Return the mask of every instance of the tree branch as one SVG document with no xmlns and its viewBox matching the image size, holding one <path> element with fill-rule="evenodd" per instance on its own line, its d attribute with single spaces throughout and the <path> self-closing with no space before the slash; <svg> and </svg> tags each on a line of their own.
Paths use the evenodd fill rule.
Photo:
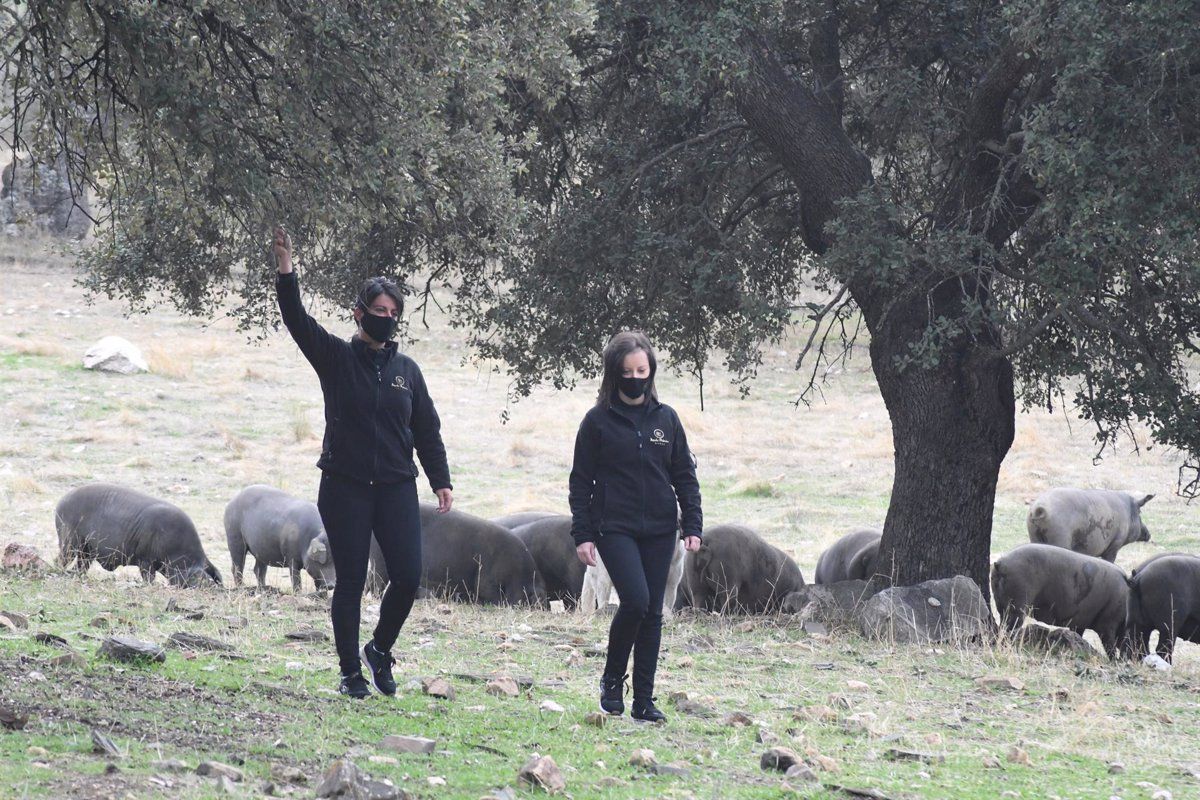
<svg viewBox="0 0 1200 800">
<path fill-rule="evenodd" d="M 627 184 L 621 195 L 621 202 L 625 201 L 633 190 L 635 186 L 650 169 L 674 153 L 692 146 L 701 144 L 735 130 L 745 130 L 749 127 L 744 123 L 728 123 L 668 147 L 637 167 Z"/>
<path fill-rule="evenodd" d="M 826 0 L 823 10 L 814 27 L 811 37 L 809 49 L 815 80 L 814 88 L 816 95 L 827 103 L 837 118 L 841 120 L 843 114 L 845 95 L 845 78 L 840 61 L 840 51 L 839 28 L 840 16 L 837 0 Z"/>
</svg>

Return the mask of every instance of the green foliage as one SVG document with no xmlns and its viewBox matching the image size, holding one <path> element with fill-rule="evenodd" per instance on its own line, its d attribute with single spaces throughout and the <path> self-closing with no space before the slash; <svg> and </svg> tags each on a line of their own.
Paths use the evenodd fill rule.
<svg viewBox="0 0 1200 800">
<path fill-rule="evenodd" d="M 504 87 L 512 83 L 550 104 L 575 72 L 565 39 L 590 21 L 583 2 L 513 2 L 499 15 L 497 4 L 473 0 L 427 3 L 292 2 L 108 3 L 59 0 L 4 9 L 14 23 L 3 25 L 6 85 L 15 101 L 4 139 L 47 158 L 65 158 L 77 185 L 91 185 L 100 198 L 100 239 L 87 260 L 89 286 L 142 308 L 168 298 L 188 313 L 209 314 L 230 291 L 236 294 L 243 324 L 273 320 L 267 249 L 271 224 L 285 223 L 300 246 L 308 289 L 345 304 L 363 277 L 385 271 L 404 278 L 431 269 L 439 281 L 452 263 L 463 280 L 476 279 L 524 213 L 510 183 L 515 143 L 505 132 Z"/>
<path fill-rule="evenodd" d="M 1026 404 L 1042 404 L 1071 391 L 1106 446 L 1129 420 L 1147 420 L 1157 441 L 1200 455 L 1200 402 L 1189 386 L 1189 362 L 1200 350 L 1200 276 L 1197 255 L 1200 8 L 1185 0 L 1098 5 L 1081 0 L 910 4 L 824 1 L 625 4 L 606 0 L 500 4 L 478 0 L 420 4 L 293 3 L 111 4 L 57 0 L 21 6 L 3 37 L 21 142 L 40 153 L 66 153 L 75 175 L 101 192 L 105 227 L 88 260 L 91 287 L 143 305 L 165 295 L 190 312 L 205 314 L 232 291 L 245 324 L 273 319 L 264 230 L 276 220 L 289 224 L 301 248 L 308 289 L 342 303 L 362 276 L 386 270 L 453 294 L 456 321 L 472 330 L 476 352 L 507 362 L 520 395 L 542 380 L 560 387 L 599 369 L 597 350 L 617 328 L 642 327 L 681 368 L 699 373 L 719 353 L 743 382 L 755 374 L 763 348 L 808 316 L 819 333 L 803 354 L 819 365 L 866 293 L 880 301 L 864 319 L 896 368 L 941 369 L 963 357 L 1012 359 Z M 835 122 L 871 168 L 871 184 L 829 199 L 837 213 L 814 223 L 804 205 L 829 188 L 801 184 L 740 106 L 752 65 L 750 41 L 768 49 L 794 87 L 827 101 L 842 86 Z M 777 122 L 799 140 L 807 129 L 781 113 Z M 847 155 L 801 151 L 799 161 Z"/>
</svg>

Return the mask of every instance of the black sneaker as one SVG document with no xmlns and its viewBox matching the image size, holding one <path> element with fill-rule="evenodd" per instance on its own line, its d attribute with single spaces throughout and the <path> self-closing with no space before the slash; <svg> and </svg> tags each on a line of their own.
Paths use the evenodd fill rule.
<svg viewBox="0 0 1200 800">
<path fill-rule="evenodd" d="M 349 675 L 343 675 L 338 689 L 339 693 L 357 699 L 362 699 L 367 698 L 370 694 L 370 687 L 360 671 Z"/>
<path fill-rule="evenodd" d="M 393 677 L 391 668 L 396 663 L 390 652 L 386 653 L 379 650 L 372 639 L 366 643 L 360 650 L 360 657 L 375 687 L 380 693 L 390 696 L 395 695 L 397 687 Z"/>
<path fill-rule="evenodd" d="M 602 712 L 612 715 L 621 715 L 624 711 L 623 695 L 624 691 L 624 683 L 627 676 L 613 677 L 602 675 L 600 682 L 600 708 Z"/>
<path fill-rule="evenodd" d="M 631 716 L 633 719 L 645 722 L 658 723 L 664 723 L 667 719 L 665 715 L 654 704 L 654 698 L 644 700 L 635 698 L 632 705 Z"/>
</svg>

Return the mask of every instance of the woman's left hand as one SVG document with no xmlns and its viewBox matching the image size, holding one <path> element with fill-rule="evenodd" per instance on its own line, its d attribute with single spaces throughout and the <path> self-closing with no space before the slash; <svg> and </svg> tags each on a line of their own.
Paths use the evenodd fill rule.
<svg viewBox="0 0 1200 800">
<path fill-rule="evenodd" d="M 686 551 L 697 552 L 701 545 L 701 538 L 693 535 L 684 538 L 684 543 Z"/>
<path fill-rule="evenodd" d="M 448 488 L 442 488 L 435 491 L 439 502 L 437 512 L 443 514 L 451 510 L 453 499 L 452 489 Z"/>
</svg>

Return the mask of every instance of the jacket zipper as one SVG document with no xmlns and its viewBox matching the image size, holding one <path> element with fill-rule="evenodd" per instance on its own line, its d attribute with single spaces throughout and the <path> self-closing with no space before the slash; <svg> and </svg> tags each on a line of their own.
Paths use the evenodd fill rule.
<svg viewBox="0 0 1200 800">
<path fill-rule="evenodd" d="M 374 401 L 373 426 L 374 433 L 373 440 L 373 476 L 377 481 L 379 473 L 378 459 L 379 443 L 379 401 L 382 382 L 382 366 L 376 366 L 377 383 L 375 388 Z"/>
</svg>

